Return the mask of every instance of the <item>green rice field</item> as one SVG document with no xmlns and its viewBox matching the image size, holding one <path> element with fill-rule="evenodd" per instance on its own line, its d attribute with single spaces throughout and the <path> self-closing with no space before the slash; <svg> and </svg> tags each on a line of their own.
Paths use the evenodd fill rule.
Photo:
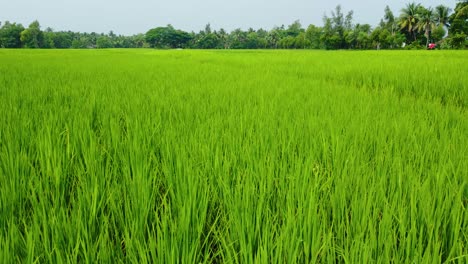
<svg viewBox="0 0 468 264">
<path fill-rule="evenodd" d="M 0 263 L 468 263 L 468 51 L 305 51 L 83 50 L 2 50 L 0 57 Z"/>
</svg>

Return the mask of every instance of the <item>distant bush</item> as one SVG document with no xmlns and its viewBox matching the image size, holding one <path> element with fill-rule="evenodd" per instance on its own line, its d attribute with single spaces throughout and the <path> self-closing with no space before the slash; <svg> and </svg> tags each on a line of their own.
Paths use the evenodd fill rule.
<svg viewBox="0 0 468 264">
<path fill-rule="evenodd" d="M 468 48 L 468 37 L 466 34 L 462 33 L 458 33 L 453 36 L 450 37 L 446 40 L 452 49 L 464 49 Z"/>
<path fill-rule="evenodd" d="M 415 42 L 412 43 L 404 47 L 405 50 L 422 50 L 426 48 L 426 47 L 422 45 L 415 41 Z"/>
</svg>

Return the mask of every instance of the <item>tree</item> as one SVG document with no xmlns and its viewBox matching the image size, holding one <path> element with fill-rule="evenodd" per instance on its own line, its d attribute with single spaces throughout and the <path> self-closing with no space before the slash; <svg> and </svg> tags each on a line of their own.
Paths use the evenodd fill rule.
<svg viewBox="0 0 468 264">
<path fill-rule="evenodd" d="M 285 37 L 280 39 L 278 43 L 278 46 L 283 49 L 289 49 L 294 48 L 295 40 L 296 39 L 292 36 L 287 36 Z"/>
<path fill-rule="evenodd" d="M 40 29 L 40 25 L 38 21 L 37 20 L 33 22 L 32 22 L 27 29 L 23 30 L 20 37 L 21 41 L 26 48 L 41 48 L 43 45 L 43 39 L 44 41 L 43 33 Z"/>
<path fill-rule="evenodd" d="M 211 34 L 212 32 L 210 23 L 208 23 L 207 25 L 206 23 L 205 30 L 203 32 L 206 34 Z"/>
<path fill-rule="evenodd" d="M 452 48 L 459 49 L 461 49 L 467 47 L 467 34 L 461 33 L 456 33 L 448 39 L 448 42 Z"/>
<path fill-rule="evenodd" d="M 323 21 L 324 19 L 324 25 L 321 36 L 320 37 L 321 46 L 328 50 L 331 49 L 339 49 L 341 41 L 339 34 L 335 31 L 331 18 L 324 16 Z"/>
<path fill-rule="evenodd" d="M 347 47 L 347 48 L 352 49 L 365 49 L 369 48 L 369 35 L 371 30 L 371 26 L 367 24 L 357 24 L 351 29 L 346 30 L 345 33 L 345 39 Z"/>
<path fill-rule="evenodd" d="M 289 25 L 287 30 L 286 31 L 286 35 L 294 37 L 298 36 L 300 33 L 304 31 L 302 28 L 302 26 L 299 20 L 295 20 L 291 25 Z"/>
<path fill-rule="evenodd" d="M 378 27 L 372 31 L 372 32 L 370 36 L 371 41 L 372 39 L 373 46 L 374 48 L 379 49 L 381 48 L 381 39 L 382 28 Z"/>
<path fill-rule="evenodd" d="M 151 29 L 145 34 L 130 36 L 117 35 L 112 31 L 106 34 L 71 32 L 54 32 L 50 27 L 42 32 L 38 21 L 34 21 L 26 29 L 19 24 L 7 22 L 0 24 L 0 47 L 11 48 L 23 47 L 28 48 L 139 48 L 143 47 L 164 48 L 178 48 L 225 49 L 290 48 L 335 49 L 366 49 L 375 48 L 390 49 L 402 47 L 404 43 L 412 44 L 408 48 L 422 48 L 430 42 L 444 43 L 444 47 L 462 48 L 468 45 L 468 0 L 459 0 L 451 16 L 451 9 L 440 4 L 434 9 L 424 7 L 420 4 L 408 3 L 397 18 L 387 4 L 384 10 L 384 15 L 379 24 L 373 31 L 368 24 L 353 24 L 353 10 L 345 14 L 339 4 L 330 14 L 330 18 L 325 14 L 323 18 L 324 24 L 322 28 L 310 24 L 305 31 L 298 19 L 288 26 L 275 27 L 270 31 L 250 28 L 246 31 L 237 29 L 228 34 L 224 29 L 217 31 L 212 29 L 209 23 L 199 33 L 179 31 L 170 25 Z"/>
<path fill-rule="evenodd" d="M 392 48 L 398 48 L 402 47 L 406 40 L 406 36 L 400 32 L 396 32 L 392 37 Z"/>
<path fill-rule="evenodd" d="M 145 35 L 143 34 L 136 34 L 138 35 L 131 36 L 132 48 L 143 48 L 147 47 L 147 44 L 145 40 Z"/>
<path fill-rule="evenodd" d="M 268 48 L 268 39 L 267 41 L 268 35 L 268 31 L 265 30 L 261 28 L 256 31 L 257 35 L 257 47 L 263 49 Z"/>
<path fill-rule="evenodd" d="M 184 48 L 188 47 L 190 40 L 191 42 L 192 37 L 189 33 L 181 30 L 175 30 L 171 32 L 172 34 L 171 38 L 172 40 L 170 43 L 170 47 L 173 48 Z"/>
<path fill-rule="evenodd" d="M 296 36 L 294 43 L 294 48 L 299 49 L 305 49 L 310 47 L 311 43 L 306 37 L 306 33 L 305 32 L 301 32 L 298 36 Z"/>
<path fill-rule="evenodd" d="M 252 28 L 247 34 L 246 42 L 245 44 L 245 48 L 250 49 L 258 49 L 259 47 L 259 38 L 257 33 Z"/>
<path fill-rule="evenodd" d="M 0 47 L 9 48 L 21 48 L 22 45 L 20 37 L 21 33 L 24 29 L 24 28 L 21 24 L 11 23 L 7 20 L 0 29 Z"/>
<path fill-rule="evenodd" d="M 322 42 L 327 49 L 340 49 L 347 48 L 346 35 L 345 33 L 352 30 L 353 11 L 349 11 L 345 17 L 342 11 L 341 6 L 339 5 L 334 9 L 336 10 L 331 12 L 331 18 L 324 16 L 324 33 L 322 36 Z"/>
<path fill-rule="evenodd" d="M 468 14 L 468 0 L 459 0 L 460 3 L 457 4 L 456 11 L 456 16 L 460 18 L 461 17 L 465 18 L 465 21 Z"/>
<path fill-rule="evenodd" d="M 401 10 L 401 14 L 399 18 L 398 24 L 400 27 L 400 29 L 406 32 L 412 37 L 413 41 L 417 40 L 416 36 L 418 20 L 418 11 L 422 5 L 414 3 L 408 3 L 406 7 Z"/>
<path fill-rule="evenodd" d="M 214 49 L 219 47 L 221 43 L 219 38 L 218 37 L 215 33 L 210 33 L 206 34 L 200 34 L 200 39 L 199 37 L 195 44 L 196 46 L 196 48 L 207 49 Z"/>
<path fill-rule="evenodd" d="M 321 28 L 311 24 L 307 29 L 305 34 L 306 38 L 310 43 L 310 48 L 315 49 L 319 49 L 321 48 L 320 41 L 320 37 L 322 33 L 322 29 Z"/>
<path fill-rule="evenodd" d="M 356 47 L 357 41 L 357 34 L 359 33 L 354 30 L 348 30 L 346 31 L 345 32 L 345 40 L 346 44 L 349 49 L 354 49 Z"/>
<path fill-rule="evenodd" d="M 389 6 L 387 5 L 384 10 L 384 18 L 381 20 L 380 27 L 383 28 L 387 29 L 393 35 L 394 35 L 397 28 L 398 27 L 397 22 L 393 13 Z"/>
<path fill-rule="evenodd" d="M 431 35 L 432 30 L 437 27 L 436 26 L 437 20 L 436 14 L 433 10 L 432 8 L 428 8 L 420 7 L 418 11 L 417 17 L 418 19 L 417 27 L 419 31 L 424 31 L 424 35 L 426 38 L 426 47 L 428 47 Z"/>
<path fill-rule="evenodd" d="M 184 48 L 192 38 L 188 33 L 183 31 L 174 29 L 171 25 L 167 25 L 169 26 L 155 28 L 150 30 L 146 33 L 145 38 L 150 47 L 157 48 Z"/>
<path fill-rule="evenodd" d="M 438 25 L 448 28 L 450 27 L 449 19 L 449 15 L 451 11 L 452 10 L 448 7 L 442 5 L 438 5 L 435 9 L 437 21 L 437 25 Z"/>
<path fill-rule="evenodd" d="M 71 47 L 73 39 L 73 32 L 70 31 L 66 32 L 63 31 L 59 32 L 54 32 L 53 39 L 55 48 L 63 49 Z"/>
<path fill-rule="evenodd" d="M 446 32 L 443 26 L 441 25 L 439 25 L 432 30 L 431 35 L 432 40 L 436 43 L 441 41 L 444 37 L 446 34 Z"/>
<path fill-rule="evenodd" d="M 459 1 L 456 6 L 452 15 L 450 15 L 449 20 L 450 25 L 449 32 L 449 37 L 446 42 L 449 43 L 450 47 L 460 49 L 468 46 L 467 36 L 468 38 L 468 1 L 466 0 L 464 1 Z"/>
<path fill-rule="evenodd" d="M 247 32 L 242 31 L 240 28 L 238 28 L 231 32 L 231 34 L 229 34 L 228 41 L 231 49 L 242 49 L 246 48 L 247 36 Z"/>
<path fill-rule="evenodd" d="M 170 37 L 172 29 L 173 30 L 171 26 L 166 26 L 168 27 L 159 27 L 152 29 L 149 30 L 146 34 L 146 40 L 152 48 L 167 48 L 169 45 Z"/>
<path fill-rule="evenodd" d="M 74 49 L 79 49 L 86 48 L 86 46 L 81 39 L 77 38 L 75 40 L 74 38 L 71 44 L 71 48 Z"/>
<path fill-rule="evenodd" d="M 43 43 L 43 48 L 51 49 L 55 48 L 54 38 L 55 34 L 52 28 L 48 27 L 43 33 L 44 38 Z"/>
<path fill-rule="evenodd" d="M 370 46 L 370 42 L 371 40 L 369 34 L 362 31 L 359 31 L 359 32 L 356 38 L 356 44 L 357 48 L 362 49 L 368 49 Z"/>
<path fill-rule="evenodd" d="M 450 35 L 461 34 L 468 34 L 468 1 L 462 1 L 458 3 L 457 2 L 456 8 L 455 6 L 454 12 L 449 18 L 450 27 L 449 32 Z"/>
<path fill-rule="evenodd" d="M 99 37 L 98 37 L 96 41 L 96 47 L 100 49 L 113 48 L 114 46 L 112 42 L 112 40 L 110 36 L 103 35 Z"/>
<path fill-rule="evenodd" d="M 228 42 L 228 38 L 229 34 L 222 28 L 217 32 L 217 35 L 221 43 L 222 47 L 223 48 L 225 49 L 229 48 Z"/>
<path fill-rule="evenodd" d="M 284 28 L 276 27 L 275 27 L 268 33 L 267 40 L 269 44 L 270 47 L 276 49 L 278 48 L 279 42 L 282 38 L 284 35 Z"/>
</svg>

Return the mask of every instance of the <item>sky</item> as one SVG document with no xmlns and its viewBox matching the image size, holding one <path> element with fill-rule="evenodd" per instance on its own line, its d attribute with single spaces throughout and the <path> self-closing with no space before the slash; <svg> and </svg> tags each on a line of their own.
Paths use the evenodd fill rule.
<svg viewBox="0 0 468 264">
<path fill-rule="evenodd" d="M 0 21 L 18 22 L 26 26 L 31 22 L 37 19 L 43 28 L 50 27 L 56 31 L 65 30 L 88 32 L 107 33 L 112 30 L 117 34 L 131 35 L 145 32 L 152 28 L 169 24 L 179 29 L 197 32 L 205 28 L 206 23 L 211 23 L 212 30 L 223 28 L 228 31 L 238 28 L 247 29 L 251 27 L 255 29 L 262 28 L 269 30 L 275 26 L 289 25 L 296 20 L 300 20 L 301 24 L 306 28 L 310 23 L 321 27 L 324 14 L 330 16 L 330 12 L 340 3 L 345 14 L 350 10 L 354 10 L 354 23 L 368 23 L 374 26 L 378 24 L 384 13 L 384 7 L 388 4 L 396 16 L 409 0 L 390 0 L 386 1 L 368 0 L 328 0 L 322 1 L 314 0 L 168 0 L 0 0 Z M 454 8 L 457 0 L 426 0 L 418 1 L 427 7 L 442 4 Z"/>
</svg>

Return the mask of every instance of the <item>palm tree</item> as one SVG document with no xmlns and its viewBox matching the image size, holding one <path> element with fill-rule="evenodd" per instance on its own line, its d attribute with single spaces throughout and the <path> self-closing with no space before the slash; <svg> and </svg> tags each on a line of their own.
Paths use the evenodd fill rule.
<svg viewBox="0 0 468 264">
<path fill-rule="evenodd" d="M 423 31 L 427 41 L 426 42 L 426 48 L 429 44 L 430 36 L 431 32 L 436 26 L 438 20 L 436 14 L 432 8 L 427 9 L 423 7 L 420 7 L 420 8 L 417 15 L 418 20 L 417 27 L 419 31 Z"/>
<path fill-rule="evenodd" d="M 447 28 L 450 27 L 449 19 L 449 15 L 451 11 L 451 9 L 450 8 L 443 5 L 440 5 L 435 8 L 435 10 L 437 18 L 437 24 L 438 26 L 442 26 Z"/>
<path fill-rule="evenodd" d="M 401 29 L 407 31 L 413 38 L 415 42 L 416 40 L 416 32 L 418 21 L 418 11 L 422 5 L 414 3 L 408 3 L 406 7 L 401 10 L 401 15 L 400 15 L 398 23 Z"/>
</svg>

